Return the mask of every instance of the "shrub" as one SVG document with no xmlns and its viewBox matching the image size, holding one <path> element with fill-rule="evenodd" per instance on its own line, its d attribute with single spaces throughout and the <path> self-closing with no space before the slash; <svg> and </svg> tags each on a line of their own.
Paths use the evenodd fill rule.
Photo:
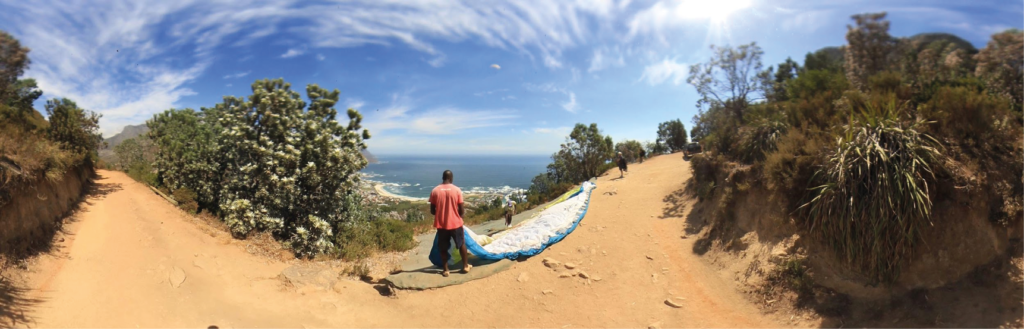
<svg viewBox="0 0 1024 329">
<path fill-rule="evenodd" d="M 756 122 L 753 122 L 751 126 L 745 127 L 740 129 L 740 135 L 739 158 L 746 163 L 751 163 L 763 161 L 766 154 L 775 150 L 777 143 L 783 134 L 790 128 L 784 122 L 773 120 L 763 119 Z"/>
<path fill-rule="evenodd" d="M 924 123 L 921 119 L 908 124 L 900 122 L 894 98 L 887 107 L 882 108 L 866 107 L 838 140 L 824 167 L 817 174 L 822 184 L 813 189 L 813 198 L 805 204 L 807 228 L 848 262 L 864 269 L 870 277 L 878 281 L 891 282 L 899 275 L 900 265 L 911 255 L 914 245 L 918 242 L 921 228 L 929 224 L 932 206 L 926 174 L 930 174 L 937 155 L 936 143 L 929 135 L 920 132 Z"/>
<path fill-rule="evenodd" d="M 792 129 L 782 135 L 777 144 L 777 149 L 766 156 L 762 169 L 762 174 L 769 189 L 782 194 L 786 196 L 790 203 L 790 209 L 794 210 L 800 205 L 798 201 L 803 200 L 812 177 L 822 161 L 821 152 L 827 143 L 820 133 L 805 132 L 801 130 Z"/>
<path fill-rule="evenodd" d="M 949 143 L 962 143 L 972 149 L 980 147 L 982 151 L 988 151 L 1001 145 L 1012 145 L 1012 140 L 1019 139 L 1019 135 L 1012 131 L 1012 127 L 1016 126 L 1016 119 L 1010 111 L 1011 105 L 1008 99 L 993 97 L 981 92 L 964 87 L 941 87 L 930 100 L 919 108 L 920 115 L 927 120 L 935 122 L 928 126 L 928 131 L 940 138 L 948 139 Z"/>
<path fill-rule="evenodd" d="M 187 212 L 191 214 L 196 214 L 199 208 L 198 204 L 195 200 L 196 196 L 196 193 L 186 188 L 177 188 L 172 193 L 172 198 L 179 203 L 178 206 Z"/>
</svg>

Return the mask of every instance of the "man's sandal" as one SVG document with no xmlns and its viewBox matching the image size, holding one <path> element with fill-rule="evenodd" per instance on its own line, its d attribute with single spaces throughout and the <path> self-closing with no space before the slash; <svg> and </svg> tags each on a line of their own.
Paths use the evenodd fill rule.
<svg viewBox="0 0 1024 329">
<path fill-rule="evenodd" d="M 464 274 L 467 274 L 473 266 L 471 265 L 467 265 L 460 271 Z"/>
<path fill-rule="evenodd" d="M 440 274 L 444 277 L 448 277 L 449 275 L 449 271 L 446 270 L 444 271 Z"/>
</svg>

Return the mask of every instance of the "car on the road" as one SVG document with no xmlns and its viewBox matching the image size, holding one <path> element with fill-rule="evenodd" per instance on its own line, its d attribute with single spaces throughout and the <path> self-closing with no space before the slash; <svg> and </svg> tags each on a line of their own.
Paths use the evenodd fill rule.
<svg viewBox="0 0 1024 329">
<path fill-rule="evenodd" d="M 695 142 L 691 142 L 684 146 L 684 155 L 687 156 L 698 153 L 702 153 L 703 150 L 701 145 L 699 143 Z"/>
</svg>

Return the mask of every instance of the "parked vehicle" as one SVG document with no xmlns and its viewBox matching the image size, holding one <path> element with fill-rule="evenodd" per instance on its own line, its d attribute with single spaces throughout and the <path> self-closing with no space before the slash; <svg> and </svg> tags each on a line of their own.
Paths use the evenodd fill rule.
<svg viewBox="0 0 1024 329">
<path fill-rule="evenodd" d="M 695 142 L 691 142 L 684 146 L 684 154 L 685 156 L 689 156 L 693 154 L 702 153 L 703 150 L 701 145 L 699 143 Z"/>
</svg>

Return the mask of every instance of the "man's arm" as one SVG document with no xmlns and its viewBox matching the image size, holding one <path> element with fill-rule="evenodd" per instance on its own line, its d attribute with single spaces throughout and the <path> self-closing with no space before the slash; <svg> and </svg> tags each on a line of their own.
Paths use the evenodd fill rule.
<svg viewBox="0 0 1024 329">
<path fill-rule="evenodd" d="M 436 205 L 432 203 L 430 205 L 430 211 L 431 215 L 436 215 Z M 461 209 L 461 203 L 460 205 L 460 211 Z"/>
<path fill-rule="evenodd" d="M 464 208 L 464 203 L 459 203 L 458 206 L 458 210 L 459 216 L 464 218 L 465 209 Z"/>
</svg>

